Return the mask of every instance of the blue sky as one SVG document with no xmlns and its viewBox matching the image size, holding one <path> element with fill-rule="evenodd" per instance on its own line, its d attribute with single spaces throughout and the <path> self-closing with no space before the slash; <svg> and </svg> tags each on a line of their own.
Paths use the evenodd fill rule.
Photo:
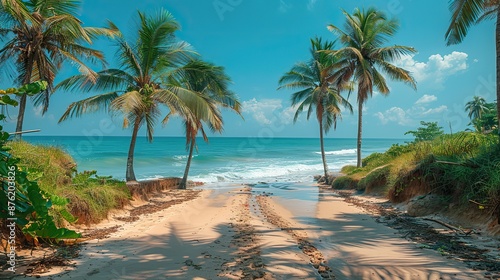
<svg viewBox="0 0 500 280">
<path fill-rule="evenodd" d="M 292 123 L 294 108 L 290 108 L 290 91 L 283 90 L 277 91 L 279 78 L 296 63 L 309 59 L 309 39 L 318 36 L 326 40 L 334 40 L 335 36 L 326 29 L 327 24 L 343 25 L 344 19 L 341 9 L 351 12 L 357 7 L 367 7 L 374 6 L 400 21 L 400 29 L 390 43 L 411 46 L 419 50 L 416 55 L 402 59 L 397 64 L 411 71 L 417 81 L 417 91 L 401 83 L 389 81 L 391 92 L 387 98 L 376 93 L 365 105 L 364 120 L 364 138 L 403 138 L 406 131 L 415 129 L 421 120 L 439 122 L 446 132 L 464 130 L 469 121 L 463 107 L 476 94 L 491 102 L 495 99 L 494 22 L 488 21 L 473 27 L 462 44 L 446 47 L 444 37 L 449 21 L 448 1 L 414 0 L 361 1 L 343 0 L 147 0 L 140 1 L 107 0 L 83 0 L 81 18 L 85 26 L 104 26 L 106 18 L 112 21 L 127 35 L 133 31 L 138 9 L 151 14 L 162 7 L 171 12 L 183 28 L 176 36 L 190 43 L 204 59 L 225 67 L 233 82 L 231 89 L 236 92 L 243 105 L 244 120 L 228 112 L 224 114 L 225 120 L 225 130 L 222 136 L 243 137 L 251 136 L 270 137 L 319 137 L 318 123 L 313 119 L 307 121 L 304 114 L 296 124 Z M 48 112 L 44 115 L 30 103 L 25 117 L 24 129 L 42 129 L 37 135 L 105 135 L 114 136 L 130 134 L 130 130 L 121 128 L 122 120 L 119 116 L 112 117 L 105 113 L 89 115 L 56 124 L 59 118 L 70 103 L 91 95 L 83 93 L 56 92 L 52 97 Z M 346 112 L 336 131 L 330 131 L 328 137 L 356 138 L 357 113 L 352 115 Z M 158 126 L 155 136 L 183 136 L 180 120 L 173 120 L 165 127 Z M 101 40 L 93 46 L 105 51 L 110 67 L 115 67 L 112 42 Z M 4 125 L 7 131 L 14 131 L 17 110 L 10 110 L 11 121 Z M 68 64 L 60 74 L 58 80 L 69 76 L 74 71 Z M 350 101 L 355 104 L 354 94 Z"/>
</svg>

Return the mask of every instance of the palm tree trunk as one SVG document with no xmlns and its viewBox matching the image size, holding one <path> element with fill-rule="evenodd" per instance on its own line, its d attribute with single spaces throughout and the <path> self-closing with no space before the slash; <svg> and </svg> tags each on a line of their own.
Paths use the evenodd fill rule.
<svg viewBox="0 0 500 280">
<path fill-rule="evenodd" d="M 357 143 L 357 168 L 362 167 L 361 151 L 362 143 L 362 114 L 363 104 L 362 102 L 358 102 L 358 124 Z"/>
<path fill-rule="evenodd" d="M 17 119 L 16 132 L 19 134 L 16 134 L 15 139 L 20 140 L 21 140 L 22 136 L 21 132 L 23 128 L 23 123 L 25 111 L 27 100 L 27 96 L 26 94 L 22 94 L 20 99 L 19 106 L 19 111 Z"/>
<path fill-rule="evenodd" d="M 500 7 L 497 8 L 496 27 L 496 83 L 497 111 L 499 115 L 498 120 L 498 128 L 499 138 L 500 136 Z"/>
<path fill-rule="evenodd" d="M 192 156 L 195 144 L 195 139 L 192 139 L 190 146 L 189 154 L 185 170 L 184 175 L 180 183 L 179 188 L 180 189 L 186 189 L 187 184 L 187 180 L 190 167 L 192 159 Z"/>
<path fill-rule="evenodd" d="M 134 123 L 133 131 L 131 139 L 131 141 L 128 154 L 126 172 L 126 180 L 127 182 L 132 181 L 136 181 L 136 179 L 133 167 L 134 156 L 135 144 L 136 144 L 137 136 L 139 128 L 140 121 L 136 120 Z"/>
<path fill-rule="evenodd" d="M 321 152 L 323 164 L 325 180 L 325 184 L 327 185 L 329 184 L 328 175 L 328 168 L 326 160 L 324 145 L 323 128 L 323 124 L 322 120 L 319 120 L 320 132 L 320 140 Z"/>
</svg>

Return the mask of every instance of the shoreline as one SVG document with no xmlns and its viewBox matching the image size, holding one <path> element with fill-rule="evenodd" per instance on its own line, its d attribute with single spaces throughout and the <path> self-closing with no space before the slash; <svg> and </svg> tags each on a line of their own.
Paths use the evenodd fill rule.
<svg viewBox="0 0 500 280">
<path fill-rule="evenodd" d="M 266 189 L 237 185 L 208 189 L 168 190 L 153 198 L 145 205 L 151 205 L 136 216 L 128 215 L 139 218 L 128 220 L 125 212 L 116 213 L 113 222 L 109 221 L 94 228 L 122 226 L 115 231 L 105 232 L 96 239 L 88 240 L 80 247 L 79 256 L 66 266 L 52 269 L 49 273 L 33 275 L 48 279 L 153 279 L 164 277 L 180 279 L 380 279 L 397 275 L 411 279 L 470 279 L 500 277 L 499 271 L 473 271 L 464 263 L 444 256 L 421 243 L 406 240 L 397 230 L 379 221 L 391 216 L 365 210 L 362 204 L 379 207 L 380 199 L 367 196 L 360 197 L 340 196 L 333 191 L 306 184 L 309 189 L 318 191 L 316 200 L 302 203 L 298 199 L 275 196 Z M 153 208 L 163 201 L 170 205 L 162 209 Z M 183 193 L 189 192 L 196 195 L 178 198 Z M 20 274 L 12 279 L 25 276 Z M 353 199 L 361 199 L 356 204 Z M 137 204 L 134 209 L 142 209 Z"/>
</svg>

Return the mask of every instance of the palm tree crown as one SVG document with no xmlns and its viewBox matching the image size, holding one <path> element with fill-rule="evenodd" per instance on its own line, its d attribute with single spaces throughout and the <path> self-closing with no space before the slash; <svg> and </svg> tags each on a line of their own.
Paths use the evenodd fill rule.
<svg viewBox="0 0 500 280">
<path fill-rule="evenodd" d="M 61 82 L 58 87 L 62 89 L 77 91 L 104 91 L 104 93 L 75 102 L 71 104 L 61 118 L 60 122 L 70 117 L 103 110 L 121 113 L 124 117 L 124 127 L 133 124 L 132 136 L 127 163 L 126 181 L 136 181 L 133 167 L 133 157 L 138 130 L 141 126 L 146 125 L 146 130 L 149 141 L 153 140 L 154 127 L 161 114 L 161 106 L 165 106 L 173 113 L 181 114 L 194 123 L 194 115 L 200 118 L 215 118 L 212 111 L 206 107 L 210 104 L 201 96 L 181 86 L 174 81 L 188 74 L 182 66 L 192 59 L 195 53 L 187 43 L 178 41 L 173 33 L 181 27 L 169 12 L 162 10 L 153 16 L 148 16 L 138 11 L 139 25 L 136 38 L 128 41 L 121 35 L 117 37 L 117 54 L 120 68 L 103 70 L 97 73 L 97 77 L 93 80 L 89 79 L 88 75 L 76 75 Z M 110 28 L 118 29 L 115 25 L 110 22 Z"/>
<path fill-rule="evenodd" d="M 54 0 L 50 1 L 34 0 L 29 1 L 17 0 L 1 0 L 0 13 L 1 24 L 0 31 L 0 39 L 7 41 L 0 50 L 0 63 L 14 63 L 17 74 L 16 80 L 20 86 L 40 79 L 48 82 L 48 89 L 35 96 L 35 106 L 41 105 L 43 114 L 48 108 L 50 95 L 53 91 L 55 76 L 61 68 L 64 61 L 71 61 L 73 65 L 77 65 L 81 73 L 94 74 L 92 70 L 84 64 L 85 59 L 93 63 L 100 61 L 104 63 L 103 53 L 87 47 L 82 44 L 92 44 L 92 40 L 101 35 L 111 36 L 115 34 L 113 30 L 104 28 L 82 27 L 81 22 L 76 16 L 81 1 L 71 0 Z M 16 132 L 20 132 L 22 128 L 26 103 L 26 95 L 21 95 Z M 94 78 L 90 74 L 88 78 Z"/>
<path fill-rule="evenodd" d="M 500 112 L 500 32 L 500 0 L 450 0 L 450 8 L 452 15 L 450 25 L 445 35 L 447 41 L 447 45 L 457 44 L 461 42 L 467 34 L 469 28 L 473 25 L 488 19 L 496 19 L 495 35 L 496 39 L 496 87 L 497 111 Z M 497 127 L 500 127 L 500 117 L 498 119 Z M 500 129 L 498 132 L 500 137 Z"/>
<path fill-rule="evenodd" d="M 340 95 L 340 91 L 349 88 L 349 84 L 339 78 L 342 68 L 342 61 L 338 61 L 336 57 L 328 55 L 325 51 L 333 50 L 334 43 L 316 38 L 311 40 L 311 60 L 306 63 L 298 63 L 288 72 L 283 75 L 279 81 L 280 87 L 277 89 L 287 89 L 298 90 L 291 95 L 292 106 L 298 106 L 294 118 L 295 123 L 302 111 L 307 110 L 307 120 L 315 110 L 320 129 L 320 142 L 326 182 L 328 183 L 328 170 L 324 151 L 323 134 L 336 127 L 337 119 L 342 116 L 340 106 L 344 106 L 352 112 L 352 108 L 348 101 Z"/>
<path fill-rule="evenodd" d="M 226 74 L 223 67 L 215 66 L 214 64 L 198 60 L 193 60 L 185 65 L 183 68 L 185 74 L 182 79 L 178 81 L 179 85 L 183 87 L 199 94 L 208 101 L 208 107 L 212 112 L 212 118 L 198 118 L 200 114 L 196 114 L 196 108 L 193 108 L 193 116 L 189 118 L 184 117 L 184 124 L 186 136 L 186 146 L 189 151 L 188 160 L 186 165 L 185 172 L 180 184 L 181 189 L 186 188 L 187 179 L 190 167 L 193 151 L 196 146 L 196 137 L 199 131 L 204 139 L 208 143 L 208 138 L 202 123 L 206 123 L 212 132 L 222 132 L 223 128 L 223 120 L 220 112 L 219 107 L 228 108 L 241 115 L 241 105 L 234 93 L 228 89 L 230 79 Z"/>
<path fill-rule="evenodd" d="M 399 59 L 404 55 L 408 55 L 417 52 L 411 47 L 398 45 L 388 46 L 384 46 L 395 33 L 399 26 L 398 22 L 394 19 L 387 19 L 385 15 L 373 8 L 365 10 L 356 9 L 352 15 L 344 11 L 343 12 L 346 18 L 346 22 L 343 30 L 334 25 L 329 25 L 328 29 L 339 37 L 340 42 L 344 45 L 342 49 L 333 51 L 328 51 L 331 55 L 341 57 L 344 61 L 345 68 L 343 71 L 344 79 L 353 79 L 357 86 L 358 118 L 358 132 L 357 155 L 358 167 L 361 167 L 361 151 L 362 117 L 363 104 L 372 96 L 374 89 L 386 96 L 390 91 L 385 77 L 399 81 L 403 81 L 415 89 L 416 85 L 415 81 L 410 72 L 394 65 L 393 62 Z"/>
<path fill-rule="evenodd" d="M 465 110 L 467 112 L 470 119 L 476 119 L 481 118 L 484 113 L 490 110 L 487 106 L 487 103 L 484 98 L 478 96 L 474 96 L 473 100 L 466 103 Z"/>
</svg>

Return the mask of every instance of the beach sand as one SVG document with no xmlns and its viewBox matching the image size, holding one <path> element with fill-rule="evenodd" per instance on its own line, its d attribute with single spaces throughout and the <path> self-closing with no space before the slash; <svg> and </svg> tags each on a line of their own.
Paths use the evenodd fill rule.
<svg viewBox="0 0 500 280">
<path fill-rule="evenodd" d="M 74 266 L 58 268 L 39 276 L 45 279 L 252 279 L 485 279 L 484 272 L 471 270 L 462 262 L 447 258 L 436 251 L 424 248 L 401 237 L 396 230 L 376 221 L 373 215 L 335 195 L 320 196 L 315 202 L 296 199 L 287 199 L 257 191 L 252 191 L 252 187 L 235 185 L 216 189 L 205 189 L 195 198 L 156 212 L 139 216 L 138 220 L 126 222 L 107 238 L 88 240 L 81 249 L 79 258 L 74 259 Z"/>
</svg>

